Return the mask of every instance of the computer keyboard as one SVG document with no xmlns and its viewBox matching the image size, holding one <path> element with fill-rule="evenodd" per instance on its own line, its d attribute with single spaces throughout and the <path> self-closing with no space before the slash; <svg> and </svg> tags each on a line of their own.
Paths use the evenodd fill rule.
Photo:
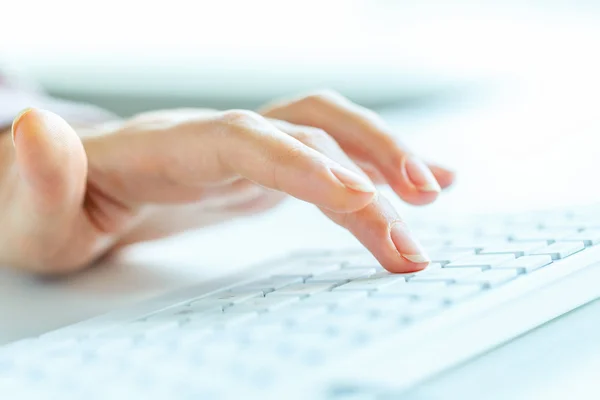
<svg viewBox="0 0 600 400">
<path fill-rule="evenodd" d="M 0 347 L 0 393 L 15 393 L 11 398 L 50 398 L 73 399 L 143 398 L 158 399 L 267 398 L 286 379 L 301 377 L 392 335 L 409 330 L 429 319 L 436 318 L 522 280 L 535 280 L 540 272 L 560 268 L 564 260 L 587 251 L 600 242 L 600 214 L 595 209 L 578 212 L 550 212 L 498 218 L 482 218 L 443 226 L 427 223 L 414 225 L 433 262 L 423 271 L 406 274 L 390 274 L 365 250 L 323 251 L 294 255 L 277 263 L 267 275 L 210 293 L 191 296 L 185 300 L 117 323 L 78 329 L 66 329 Z M 280 393 L 275 398 L 289 398 Z"/>
</svg>

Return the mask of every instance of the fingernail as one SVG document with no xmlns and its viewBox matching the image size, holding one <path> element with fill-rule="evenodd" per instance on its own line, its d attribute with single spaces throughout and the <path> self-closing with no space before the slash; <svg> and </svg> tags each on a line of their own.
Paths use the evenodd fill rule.
<svg viewBox="0 0 600 400">
<path fill-rule="evenodd" d="M 390 235 L 392 240 L 396 248 L 402 257 L 413 263 L 427 263 L 431 260 L 420 243 L 414 238 L 412 234 L 404 224 L 400 222 L 396 222 L 391 226 Z"/>
<path fill-rule="evenodd" d="M 408 177 L 413 184 L 419 191 L 426 192 L 440 192 L 441 188 L 428 166 L 419 159 L 412 156 L 406 157 L 405 165 L 405 169 Z"/>
<path fill-rule="evenodd" d="M 375 193 L 376 189 L 374 185 L 366 178 L 341 166 L 334 166 L 329 169 L 343 185 L 353 190 L 366 193 Z"/>
<path fill-rule="evenodd" d="M 22 117 L 26 114 L 32 110 L 32 108 L 26 108 L 17 114 L 12 123 L 11 130 L 11 135 L 13 143 L 14 146 L 15 144 L 15 140 L 16 132 L 15 130 L 16 126 Z"/>
</svg>

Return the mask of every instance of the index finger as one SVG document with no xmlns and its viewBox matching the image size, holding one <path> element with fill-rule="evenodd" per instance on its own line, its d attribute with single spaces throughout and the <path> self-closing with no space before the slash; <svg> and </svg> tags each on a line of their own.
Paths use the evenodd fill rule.
<svg viewBox="0 0 600 400">
<path fill-rule="evenodd" d="M 430 258 L 390 202 L 380 193 L 369 205 L 355 212 L 345 213 L 337 213 L 326 210 L 322 210 L 331 220 L 350 231 L 375 257 L 386 270 L 396 273 L 405 273 L 418 271 L 423 269 L 428 265 Z"/>
</svg>

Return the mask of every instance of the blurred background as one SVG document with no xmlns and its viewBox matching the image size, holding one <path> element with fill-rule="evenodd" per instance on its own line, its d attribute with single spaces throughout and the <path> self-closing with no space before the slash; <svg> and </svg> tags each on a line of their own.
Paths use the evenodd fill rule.
<svg viewBox="0 0 600 400">
<path fill-rule="evenodd" d="M 380 108 L 398 104 L 417 104 L 479 89 L 483 85 L 501 87 L 518 81 L 545 86 L 587 87 L 600 69 L 600 0 L 507 0 L 500 1 L 388 0 L 260 0 L 244 1 L 222 0 L 170 0 L 166 1 L 106 0 L 95 2 L 67 0 L 31 0 L 27 2 L 6 0 L 2 6 L 0 61 L 4 67 L 26 74 L 53 94 L 70 99 L 90 101 L 123 115 L 157 107 L 200 106 L 223 108 L 241 107 L 252 108 L 275 97 L 322 87 L 334 88 L 366 106 Z"/>
</svg>

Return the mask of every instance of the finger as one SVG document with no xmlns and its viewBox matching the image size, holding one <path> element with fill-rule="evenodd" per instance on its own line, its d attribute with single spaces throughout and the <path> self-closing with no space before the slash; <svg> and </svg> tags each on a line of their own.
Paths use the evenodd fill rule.
<svg viewBox="0 0 600 400">
<path fill-rule="evenodd" d="M 90 172 L 102 188 L 111 184 L 111 191 L 128 202 L 141 203 L 167 203 L 188 202 L 209 186 L 241 176 L 267 188 L 287 193 L 302 200 L 336 211 L 353 211 L 361 208 L 370 202 L 377 189 L 365 178 L 279 130 L 263 117 L 251 112 L 231 111 L 217 114 L 209 118 L 195 118 L 183 123 L 171 124 L 159 124 L 154 129 L 142 124 L 141 132 L 135 132 L 136 128 L 126 127 L 120 133 L 86 141 L 86 147 L 91 159 L 103 161 L 98 165 L 90 164 Z"/>
<path fill-rule="evenodd" d="M 440 190 L 440 186 L 429 168 L 392 135 L 391 131 L 377 114 L 353 103 L 339 95 L 329 92 L 322 92 L 282 104 L 270 106 L 261 112 L 265 116 L 285 120 L 296 124 L 313 126 L 323 129 L 333 136 L 348 154 L 369 162 L 377 168 L 400 197 L 413 204 L 425 204 L 435 200 Z"/>
<path fill-rule="evenodd" d="M 439 166 L 435 164 L 428 163 L 429 168 L 435 177 L 442 189 L 445 189 L 449 187 L 454 183 L 455 177 L 455 173 L 443 167 Z"/>
<path fill-rule="evenodd" d="M 375 256 L 382 266 L 391 272 L 398 273 L 414 272 L 425 268 L 429 262 L 429 258 L 425 251 L 400 217 L 389 201 L 379 194 L 368 206 L 354 213 L 336 213 L 325 210 L 325 214 L 332 220 L 349 231 Z"/>
<path fill-rule="evenodd" d="M 350 169 L 363 175 L 375 184 L 381 184 L 385 183 L 385 179 L 378 170 L 369 163 L 358 160 L 351 160 L 348 156 L 334 139 L 323 130 L 315 127 L 293 124 L 286 121 L 271 119 L 270 121 L 279 129 L 304 143 L 310 147 L 327 155 L 331 158 L 338 161 L 343 160 L 342 164 Z"/>
<path fill-rule="evenodd" d="M 61 118 L 54 114 L 43 110 L 27 109 L 14 119 L 12 130 L 16 161 L 19 172 L 22 179 L 19 189 L 25 200 L 33 206 L 37 212 L 62 217 L 61 212 L 72 212 L 75 205 L 80 204 L 84 192 L 87 167 L 87 159 L 80 140 L 70 126 Z"/>
<path fill-rule="evenodd" d="M 79 242 L 93 242 L 81 236 L 71 240 L 70 236 L 76 224 L 82 222 L 81 215 L 86 182 L 87 160 L 81 142 L 71 127 L 60 117 L 50 112 L 37 109 L 27 109 L 14 119 L 12 130 L 15 152 L 15 162 L 18 175 L 7 223 L 11 230 L 11 242 L 13 246 L 7 252 L 15 266 L 20 266 L 41 272 L 65 270 L 79 265 L 81 260 L 70 259 L 71 250 L 64 245 L 80 249 Z M 60 258 L 62 266 L 53 264 Z"/>
<path fill-rule="evenodd" d="M 370 163 L 358 160 L 353 161 L 358 165 L 371 180 L 374 183 L 378 185 L 382 185 L 387 183 L 384 176 Z"/>
<path fill-rule="evenodd" d="M 337 213 L 325 210 L 325 214 L 337 223 L 347 228 L 371 251 L 384 267 L 393 272 L 410 272 L 424 268 L 428 262 L 428 257 L 419 243 L 401 220 L 394 207 L 380 194 L 368 205 L 362 209 L 355 212 L 345 213 Z M 361 173 L 360 168 L 346 155 L 333 138 L 320 129 L 296 125 L 280 121 L 274 121 L 274 124 L 282 130 L 323 154 L 352 170 Z"/>
<path fill-rule="evenodd" d="M 341 165 L 363 177 L 365 180 L 369 180 L 368 176 L 361 168 L 357 166 L 341 148 L 335 140 L 323 130 L 318 128 L 293 124 L 285 121 L 277 120 L 271 120 L 271 123 L 276 127 L 299 141 L 309 147 L 328 157 L 328 158 L 337 162 Z"/>
</svg>

